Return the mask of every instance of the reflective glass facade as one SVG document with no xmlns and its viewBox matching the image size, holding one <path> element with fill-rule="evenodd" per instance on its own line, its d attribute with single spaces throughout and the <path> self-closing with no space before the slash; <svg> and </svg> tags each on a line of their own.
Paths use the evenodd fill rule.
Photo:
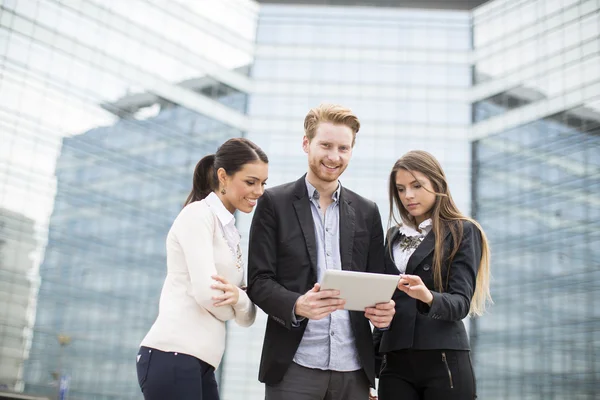
<svg viewBox="0 0 600 400">
<path fill-rule="evenodd" d="M 70 399 L 117 399 L 132 398 L 139 393 L 133 360 L 141 340 L 156 317 L 158 299 L 166 271 L 165 237 L 190 190 L 192 172 L 197 161 L 204 155 L 215 152 L 220 143 L 231 137 L 242 137 L 242 132 L 182 107 L 172 107 L 145 121 L 122 120 L 110 127 L 98 128 L 84 134 L 64 139 L 56 170 L 57 191 L 44 260 L 40 268 L 41 285 L 38 296 L 37 314 L 31 351 L 26 366 L 25 384 L 28 392 L 48 394 L 48 377 L 59 372 L 71 378 Z M 68 335 L 70 343 L 60 346 L 60 335 Z"/>
<path fill-rule="evenodd" d="M 596 306 L 600 301 L 600 162 L 600 113 L 578 108 L 544 118 L 477 141 L 474 145 L 475 215 L 486 230 L 493 249 L 493 296 L 496 303 L 488 315 L 477 320 L 475 329 L 471 330 L 478 381 L 479 396 L 486 399 L 596 399 L 600 380 L 600 312 Z"/>
<path fill-rule="evenodd" d="M 525 123 L 533 118 L 546 116 L 573 108 L 584 103 L 598 109 L 600 82 L 600 0 L 528 0 L 522 1 L 494 0 L 473 11 L 474 71 L 475 85 L 472 91 L 474 103 L 475 122 L 484 122 L 475 125 L 473 131 L 476 137 L 503 130 L 510 124 L 514 126 Z M 513 110 L 506 118 L 492 118 L 506 114 Z"/>
<path fill-rule="evenodd" d="M 0 310 L 0 391 L 11 389 L 16 382 L 22 379 L 22 366 L 24 355 L 28 346 L 28 337 L 27 332 L 31 330 L 33 322 L 33 318 L 31 310 L 32 300 L 32 295 L 36 288 L 35 283 L 29 274 L 35 262 L 32 256 L 37 246 L 36 236 L 34 230 L 34 221 L 21 214 L 0 207 L 0 302 L 2 306 Z"/>
<path fill-rule="evenodd" d="M 539 0 L 511 1 L 495 0 L 474 11 L 474 31 L 476 84 L 473 89 L 473 213 L 486 230 L 492 249 L 492 295 L 496 303 L 487 315 L 471 323 L 471 335 L 479 398 L 488 399 L 597 399 L 600 386 L 600 314 L 596 306 L 600 301 L 600 104 L 600 1 Z"/>
<path fill-rule="evenodd" d="M 261 7 L 258 24 L 256 56 L 252 71 L 256 88 L 249 104 L 249 113 L 252 119 L 251 138 L 262 144 L 273 159 L 272 184 L 281 183 L 298 177 L 306 168 L 306 159 L 301 147 L 303 119 L 310 108 L 324 102 L 340 103 L 352 108 L 361 120 L 362 128 L 358 135 L 352 162 L 344 176 L 344 183 L 351 187 L 361 187 L 363 194 L 377 200 L 385 207 L 385 178 L 394 161 L 411 148 L 425 148 L 436 154 L 447 168 L 462 206 L 468 206 L 470 199 L 468 192 L 469 150 L 467 140 L 471 114 L 468 94 L 471 83 L 471 72 L 469 63 L 470 21 L 468 12 L 349 7 L 265 6 Z"/>
<path fill-rule="evenodd" d="M 244 0 L 226 0 L 207 9 L 194 2 L 149 0 L 107 1 L 0 0 L 0 299 L 0 388 L 43 394 L 55 399 L 61 374 L 70 377 L 69 400 L 140 398 L 135 371 L 136 349 L 155 317 L 165 268 L 165 238 L 172 221 L 189 192 L 194 164 L 228 137 L 241 136 L 247 129 L 247 95 L 251 82 L 247 74 L 252 60 L 257 4 Z"/>
</svg>

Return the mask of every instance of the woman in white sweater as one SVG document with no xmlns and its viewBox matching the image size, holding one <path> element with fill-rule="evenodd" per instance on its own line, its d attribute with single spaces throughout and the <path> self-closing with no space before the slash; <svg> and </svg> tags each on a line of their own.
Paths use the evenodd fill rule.
<svg viewBox="0 0 600 400">
<path fill-rule="evenodd" d="M 215 153 L 200 160 L 194 171 L 193 188 L 182 210 L 175 220 L 167 236 L 167 276 L 161 293 L 158 317 L 143 341 L 137 357 L 138 380 L 145 400 L 187 399 L 218 400 L 219 396 L 214 371 L 220 363 L 225 345 L 225 321 L 234 319 L 240 326 L 249 326 L 254 322 L 256 310 L 242 287 L 244 274 L 239 234 L 235 226 L 234 211 L 250 213 L 263 193 L 268 174 L 268 158 L 258 146 L 243 137 L 227 140 Z"/>
</svg>

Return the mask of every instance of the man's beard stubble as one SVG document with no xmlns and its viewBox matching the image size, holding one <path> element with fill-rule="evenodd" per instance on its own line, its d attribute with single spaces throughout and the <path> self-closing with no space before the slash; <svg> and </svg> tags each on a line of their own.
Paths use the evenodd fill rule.
<svg viewBox="0 0 600 400">
<path fill-rule="evenodd" d="M 337 181 L 341 175 L 346 169 L 347 165 L 343 165 L 339 166 L 338 172 L 334 174 L 324 174 L 321 169 L 322 160 L 316 160 L 309 163 L 309 167 L 314 175 L 321 180 L 329 183 Z"/>
</svg>

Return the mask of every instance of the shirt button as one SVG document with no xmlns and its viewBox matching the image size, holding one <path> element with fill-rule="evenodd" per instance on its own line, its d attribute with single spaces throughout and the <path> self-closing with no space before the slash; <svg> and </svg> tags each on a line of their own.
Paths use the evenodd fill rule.
<svg viewBox="0 0 600 400">
<path fill-rule="evenodd" d="M 333 331 L 329 334 L 332 336 L 334 336 L 334 332 Z"/>
<path fill-rule="evenodd" d="M 326 255 L 329 256 L 330 256 L 330 252 L 327 252 Z"/>
</svg>

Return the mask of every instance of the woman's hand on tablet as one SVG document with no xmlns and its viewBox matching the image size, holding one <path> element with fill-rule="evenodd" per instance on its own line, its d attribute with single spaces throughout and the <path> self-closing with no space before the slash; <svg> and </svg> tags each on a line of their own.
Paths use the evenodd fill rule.
<svg viewBox="0 0 600 400">
<path fill-rule="evenodd" d="M 413 298 L 421 301 L 426 304 L 430 306 L 433 300 L 433 296 L 431 292 L 425 285 L 420 277 L 416 275 L 408 275 L 404 274 L 406 275 L 402 275 L 398 283 L 398 289 Z"/>
</svg>

